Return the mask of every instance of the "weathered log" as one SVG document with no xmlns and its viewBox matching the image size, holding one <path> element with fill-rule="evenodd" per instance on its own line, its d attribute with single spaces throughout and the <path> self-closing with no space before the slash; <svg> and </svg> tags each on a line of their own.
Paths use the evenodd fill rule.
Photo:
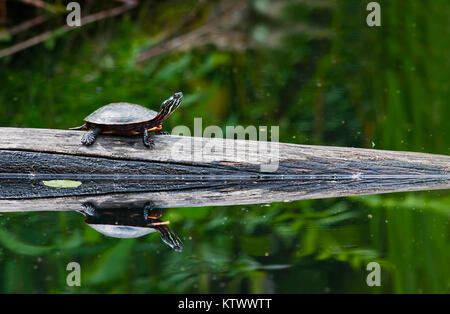
<svg viewBox="0 0 450 314">
<path fill-rule="evenodd" d="M 169 207 L 248 204 L 316 198 L 422 190 L 445 189 L 450 187 L 450 156 L 408 152 L 401 152 L 367 149 L 273 143 L 266 151 L 260 142 L 209 138 L 155 135 L 155 149 L 146 149 L 139 137 L 100 136 L 92 146 L 81 146 L 80 139 L 83 133 L 79 131 L 37 129 L 0 128 L 0 211 L 17 210 L 21 207 L 30 210 L 80 209 L 81 203 L 88 201 L 99 203 L 113 200 L 122 202 L 151 200 L 158 207 Z M 72 188 L 54 188 L 43 183 L 49 180 L 78 180 L 82 185 Z M 268 165 L 268 161 L 278 167 L 264 168 L 275 171 L 261 172 L 261 165 Z"/>
</svg>

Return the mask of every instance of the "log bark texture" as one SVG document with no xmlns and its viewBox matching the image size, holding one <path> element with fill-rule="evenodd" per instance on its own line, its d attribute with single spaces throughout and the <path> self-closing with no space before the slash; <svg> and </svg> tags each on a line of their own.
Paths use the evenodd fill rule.
<svg viewBox="0 0 450 314">
<path fill-rule="evenodd" d="M 450 185 L 450 156 L 353 148 L 273 143 L 264 147 L 262 142 L 208 138 L 155 135 L 155 149 L 149 149 L 143 146 L 141 138 L 100 135 L 92 146 L 84 146 L 80 142 L 83 131 L 39 129 L 0 128 L 0 211 L 29 210 L 79 210 L 82 203 L 88 201 L 99 204 L 107 202 L 142 202 L 149 200 L 159 207 L 173 207 L 250 204 L 368 194 L 440 189 L 448 189 Z M 69 188 L 55 188 L 44 183 L 53 180 L 70 180 L 80 182 L 80 186 Z"/>
</svg>

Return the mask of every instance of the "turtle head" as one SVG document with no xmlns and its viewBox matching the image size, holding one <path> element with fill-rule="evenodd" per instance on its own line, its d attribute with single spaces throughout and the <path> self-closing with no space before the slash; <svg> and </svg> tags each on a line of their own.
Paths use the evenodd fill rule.
<svg viewBox="0 0 450 314">
<path fill-rule="evenodd" d="M 176 99 L 182 99 L 183 97 L 183 93 L 181 92 L 176 92 L 172 97 Z"/>
<path fill-rule="evenodd" d="M 161 106 L 158 115 L 152 120 L 156 123 L 161 123 L 169 117 L 181 104 L 183 97 L 183 96 L 182 92 L 176 92 L 169 98 L 164 101 Z"/>
<path fill-rule="evenodd" d="M 162 103 L 160 110 L 163 110 L 169 114 L 173 113 L 181 104 L 183 97 L 183 96 L 182 92 L 176 92 L 169 98 Z"/>
<path fill-rule="evenodd" d="M 183 245 L 181 241 L 177 235 L 166 225 L 159 225 L 157 226 L 153 226 L 160 234 L 160 238 L 175 251 L 179 252 L 183 251 Z"/>
</svg>

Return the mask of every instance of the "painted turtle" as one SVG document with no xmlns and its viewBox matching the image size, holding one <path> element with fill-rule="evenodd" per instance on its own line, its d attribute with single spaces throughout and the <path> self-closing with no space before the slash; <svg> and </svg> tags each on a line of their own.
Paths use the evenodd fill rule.
<svg viewBox="0 0 450 314">
<path fill-rule="evenodd" d="M 183 250 L 183 245 L 179 237 L 168 227 L 169 221 L 162 221 L 159 219 L 162 215 L 162 209 L 157 208 L 153 208 L 149 201 L 141 208 L 98 208 L 91 203 L 83 203 L 81 213 L 86 216 L 85 223 L 95 230 L 109 237 L 122 238 L 136 238 L 158 231 L 162 240 L 174 250 L 180 252 Z"/>
<path fill-rule="evenodd" d="M 81 143 L 85 145 L 89 145 L 93 144 L 98 134 L 111 134 L 130 135 L 143 134 L 143 142 L 145 146 L 150 147 L 155 146 L 149 132 L 155 132 L 161 134 L 168 134 L 161 131 L 162 127 L 162 122 L 166 120 L 181 104 L 184 95 L 180 92 L 178 92 L 163 102 L 160 108 L 159 112 L 154 111 L 139 105 L 135 104 L 121 102 L 109 104 L 98 109 L 85 118 L 85 124 L 79 127 L 71 128 L 74 130 L 89 130 L 81 139 Z"/>
</svg>

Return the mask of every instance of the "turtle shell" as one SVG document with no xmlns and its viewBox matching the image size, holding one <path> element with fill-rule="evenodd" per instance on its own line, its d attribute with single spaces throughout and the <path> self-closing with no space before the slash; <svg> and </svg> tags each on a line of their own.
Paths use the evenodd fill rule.
<svg viewBox="0 0 450 314">
<path fill-rule="evenodd" d="M 94 124 L 109 125 L 118 125 L 135 124 L 147 122 L 153 119 L 157 114 L 157 112 L 136 104 L 120 102 L 121 103 L 112 103 L 104 106 L 98 109 L 85 118 L 86 122 Z"/>
<path fill-rule="evenodd" d="M 135 238 L 143 236 L 156 231 L 155 229 L 148 227 L 143 227 L 127 226 L 119 225 L 97 224 L 87 224 L 95 230 L 105 235 L 110 237 L 121 238 Z"/>
</svg>

